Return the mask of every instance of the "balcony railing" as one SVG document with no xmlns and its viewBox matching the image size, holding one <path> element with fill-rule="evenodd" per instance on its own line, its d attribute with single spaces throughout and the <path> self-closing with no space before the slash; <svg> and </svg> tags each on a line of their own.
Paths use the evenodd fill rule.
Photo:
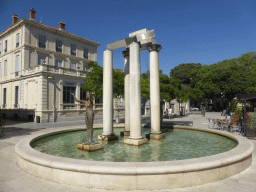
<svg viewBox="0 0 256 192">
<path fill-rule="evenodd" d="M 79 70 L 67 68 L 54 66 L 50 65 L 46 65 L 42 64 L 37 66 L 36 67 L 25 70 L 23 74 L 26 75 L 28 75 L 32 73 L 39 72 L 48 72 L 58 74 L 63 74 L 73 76 L 81 77 L 85 77 L 88 72 L 86 71 Z"/>
</svg>

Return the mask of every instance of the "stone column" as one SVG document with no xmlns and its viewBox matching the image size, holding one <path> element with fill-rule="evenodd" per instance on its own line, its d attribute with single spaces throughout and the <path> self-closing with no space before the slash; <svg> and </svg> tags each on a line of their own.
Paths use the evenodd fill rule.
<svg viewBox="0 0 256 192">
<path fill-rule="evenodd" d="M 143 144 L 147 142 L 147 138 L 143 139 L 141 133 L 141 79 L 140 58 L 140 46 L 138 42 L 133 42 L 130 46 L 130 65 L 129 69 L 130 75 L 130 135 L 129 139 L 124 139 L 124 143 L 132 145 L 139 145 Z"/>
<path fill-rule="evenodd" d="M 160 124 L 161 120 L 161 115 L 162 111 L 160 109 L 160 91 L 159 72 L 159 61 L 158 52 L 162 49 L 161 45 L 155 44 L 148 46 L 147 48 L 150 53 L 150 103 L 151 111 L 151 126 L 150 139 L 160 139 L 164 137 L 160 129 L 161 128 Z"/>
<path fill-rule="evenodd" d="M 126 50 L 122 52 L 124 59 L 125 77 L 125 89 L 124 87 L 125 93 L 125 128 L 124 132 L 121 132 L 121 135 L 125 136 L 129 136 L 130 134 L 130 94 L 129 96 L 130 90 L 130 81 L 129 64 L 129 48 L 126 49 Z"/>
<path fill-rule="evenodd" d="M 113 53 L 112 51 L 108 49 L 104 51 L 103 60 L 103 131 L 102 135 L 98 135 L 98 140 L 107 140 L 105 141 L 117 139 L 119 138 L 113 134 Z"/>
</svg>

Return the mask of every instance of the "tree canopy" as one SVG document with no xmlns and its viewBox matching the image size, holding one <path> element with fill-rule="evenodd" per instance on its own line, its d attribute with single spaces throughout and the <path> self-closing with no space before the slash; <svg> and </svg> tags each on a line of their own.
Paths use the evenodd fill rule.
<svg viewBox="0 0 256 192">
<path fill-rule="evenodd" d="M 180 79 L 181 84 L 185 84 L 190 88 L 179 90 L 179 93 L 175 93 L 178 100 L 180 96 L 186 99 L 187 98 L 198 100 L 208 99 L 215 100 L 219 102 L 225 100 L 229 102 L 235 97 L 237 93 L 256 93 L 256 74 L 254 70 L 256 66 L 256 54 L 253 52 L 244 54 L 240 57 L 226 60 L 210 65 L 205 65 L 197 64 L 193 63 L 181 64 L 172 69 L 170 73 L 171 79 Z"/>
<path fill-rule="evenodd" d="M 93 94 L 95 98 L 101 98 L 103 95 L 103 67 L 99 66 L 97 63 L 93 62 L 89 62 L 87 65 L 88 73 L 84 79 L 85 84 L 83 85 L 83 89 L 87 91 L 93 92 L 95 94 Z M 124 96 L 124 72 L 118 69 L 113 69 L 113 94 L 115 98 L 119 96 Z"/>
</svg>

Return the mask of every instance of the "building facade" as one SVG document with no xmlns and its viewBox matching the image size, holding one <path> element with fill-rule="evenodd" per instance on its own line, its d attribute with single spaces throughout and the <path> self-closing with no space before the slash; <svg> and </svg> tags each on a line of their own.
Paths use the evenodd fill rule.
<svg viewBox="0 0 256 192">
<path fill-rule="evenodd" d="M 0 102 L 2 116 L 8 118 L 16 118 L 29 121 L 46 122 L 56 121 L 58 119 L 75 116 L 83 116 L 85 109 L 80 103 L 75 103 L 74 99 L 71 93 L 74 93 L 78 99 L 85 100 L 86 92 L 82 90 L 83 80 L 87 73 L 86 64 L 91 61 L 97 62 L 97 48 L 99 44 L 90 40 L 68 33 L 65 29 L 65 25 L 62 21 L 58 24 L 58 28 L 51 27 L 35 20 L 35 11 L 32 7 L 30 11 L 30 18 L 17 20 L 17 15 L 13 15 L 12 25 L 0 34 L 0 73 L 1 77 L 0 90 Z"/>
</svg>

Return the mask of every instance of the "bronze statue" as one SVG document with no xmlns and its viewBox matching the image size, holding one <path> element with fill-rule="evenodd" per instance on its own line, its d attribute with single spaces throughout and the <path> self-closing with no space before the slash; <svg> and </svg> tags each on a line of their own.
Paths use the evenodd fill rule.
<svg viewBox="0 0 256 192">
<path fill-rule="evenodd" d="M 76 102 L 78 102 L 83 103 L 86 109 L 85 116 L 85 121 L 87 128 L 88 140 L 89 138 L 88 142 L 82 143 L 85 145 L 93 145 L 98 143 L 92 140 L 93 134 L 93 122 L 94 118 L 93 107 L 92 94 L 89 92 L 87 92 L 87 101 L 79 100 L 77 99 L 73 93 L 71 93 L 74 97 Z"/>
</svg>

